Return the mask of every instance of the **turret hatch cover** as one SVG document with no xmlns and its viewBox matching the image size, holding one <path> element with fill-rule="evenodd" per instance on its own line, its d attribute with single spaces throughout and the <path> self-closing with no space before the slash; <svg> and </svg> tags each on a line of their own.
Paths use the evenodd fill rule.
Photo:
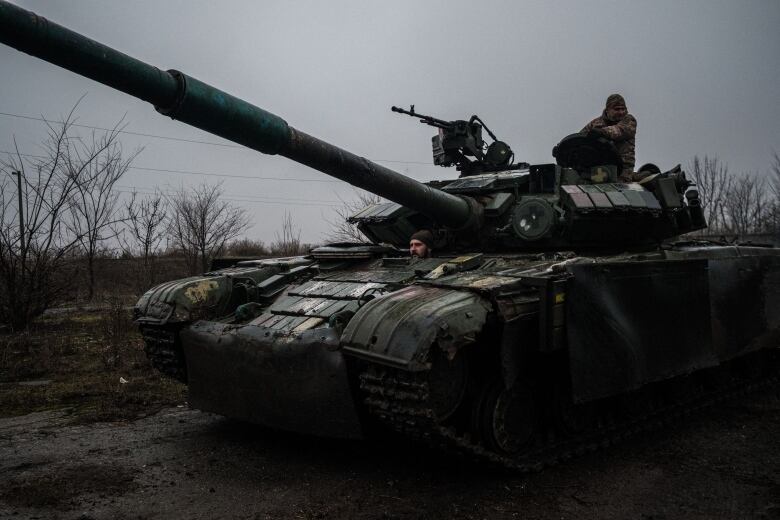
<svg viewBox="0 0 780 520">
<path fill-rule="evenodd" d="M 580 133 L 576 133 L 563 138 L 553 149 L 552 153 L 556 160 L 558 165 L 579 170 L 586 169 L 594 166 L 611 164 L 616 165 L 619 172 L 623 167 L 623 162 L 615 147 L 609 140 Z"/>
</svg>

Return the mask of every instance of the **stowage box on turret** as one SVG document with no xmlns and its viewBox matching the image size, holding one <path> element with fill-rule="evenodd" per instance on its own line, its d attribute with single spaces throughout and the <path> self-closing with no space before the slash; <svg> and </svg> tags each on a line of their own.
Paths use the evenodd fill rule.
<svg viewBox="0 0 780 520">
<path fill-rule="evenodd" d="M 623 164 L 610 143 L 578 133 L 565 138 L 553 149 L 554 163 L 531 165 L 515 161 L 511 148 L 492 133 L 478 116 L 451 122 L 393 107 L 438 129 L 432 141 L 435 164 L 458 167 L 460 177 L 423 184 L 297 130 L 274 115 L 178 71 L 162 71 L 5 2 L 0 2 L 0 42 L 152 103 L 160 113 L 267 154 L 279 154 L 386 198 L 387 202 L 367 207 L 350 219 L 372 242 L 322 246 L 305 256 L 244 261 L 233 266 L 155 287 L 142 296 L 134 309 L 152 362 L 163 372 L 188 384 L 190 406 L 280 429 L 321 436 L 361 439 L 373 423 L 474 458 L 518 469 L 534 469 L 635 432 L 734 391 L 776 380 L 780 314 L 780 253 L 772 248 L 669 241 L 682 234 L 707 227 L 696 191 L 680 169 L 643 171 L 638 182 L 617 182 Z M 434 257 L 419 259 L 404 254 L 411 235 L 422 228 L 432 231 Z"/>
</svg>

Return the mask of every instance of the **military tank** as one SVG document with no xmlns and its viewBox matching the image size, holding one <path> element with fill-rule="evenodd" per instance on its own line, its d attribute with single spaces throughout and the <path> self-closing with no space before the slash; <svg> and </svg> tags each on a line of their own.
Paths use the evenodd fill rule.
<svg viewBox="0 0 780 520">
<path fill-rule="evenodd" d="M 772 248 L 670 240 L 706 226 L 698 195 L 679 168 L 663 172 L 648 166 L 638 182 L 616 182 L 621 160 L 609 142 L 578 133 L 565 138 L 553 149 L 554 163 L 532 165 L 513 161 L 512 149 L 494 136 L 481 119 L 446 121 L 395 108 L 439 129 L 433 140 L 434 163 L 459 169 L 457 178 L 423 184 L 293 128 L 281 118 L 176 70 L 162 71 L 6 2 L 0 2 L 0 40 L 5 44 L 152 103 L 160 113 L 267 154 L 278 154 L 386 198 L 388 202 L 371 205 L 350 218 L 372 242 L 321 246 L 305 256 L 248 260 L 198 276 L 161 284 L 143 295 L 134 308 L 150 359 L 159 370 L 188 384 L 190 406 L 279 429 L 321 436 L 360 439 L 381 428 L 480 460 L 519 470 L 532 470 L 610 443 L 746 389 L 776 381 L 780 312 L 780 253 Z M 412 232 L 427 228 L 434 235 L 433 258 L 410 258 L 404 251 Z M 483 129 L 494 140 L 488 147 L 482 136 Z"/>
</svg>

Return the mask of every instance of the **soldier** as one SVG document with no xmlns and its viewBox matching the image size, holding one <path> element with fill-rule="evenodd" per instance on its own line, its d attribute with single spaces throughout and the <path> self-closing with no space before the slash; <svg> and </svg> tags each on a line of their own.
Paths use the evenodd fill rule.
<svg viewBox="0 0 780 520">
<path fill-rule="evenodd" d="M 431 257 L 433 249 L 434 237 L 431 231 L 423 229 L 418 231 L 411 236 L 409 246 L 409 252 L 412 257 L 427 258 Z"/>
<path fill-rule="evenodd" d="M 582 133 L 592 133 L 612 141 L 621 157 L 623 162 L 623 169 L 620 175 L 620 180 L 627 182 L 632 181 L 635 162 L 635 140 L 637 121 L 627 110 L 624 98 L 619 94 L 612 94 L 607 99 L 605 108 L 601 116 L 594 119 L 582 129 Z"/>
</svg>

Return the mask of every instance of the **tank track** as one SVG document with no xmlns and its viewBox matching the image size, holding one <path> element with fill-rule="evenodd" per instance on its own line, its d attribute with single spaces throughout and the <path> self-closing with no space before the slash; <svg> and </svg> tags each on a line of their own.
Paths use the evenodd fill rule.
<svg viewBox="0 0 780 520">
<path fill-rule="evenodd" d="M 640 432 L 659 428 L 702 408 L 767 387 L 777 385 L 780 379 L 777 374 L 778 363 L 774 362 L 775 369 L 769 376 L 758 379 L 734 382 L 717 390 L 699 394 L 692 398 L 657 407 L 648 413 L 620 421 L 608 416 L 599 418 L 596 426 L 581 434 L 570 436 L 555 434 L 554 428 L 544 429 L 532 447 L 519 455 L 508 455 L 486 448 L 483 444 L 472 439 L 471 434 L 458 432 L 455 427 L 440 423 L 428 402 L 430 390 L 424 374 L 408 372 L 396 369 L 372 367 L 360 374 L 360 385 L 367 411 L 384 424 L 405 437 L 460 456 L 478 463 L 519 472 L 534 472 L 585 453 L 602 449 Z"/>
<path fill-rule="evenodd" d="M 187 374 L 186 363 L 178 334 L 180 327 L 164 326 L 141 326 L 141 332 L 145 345 L 144 349 L 152 365 L 162 373 L 183 383 L 187 383 Z"/>
</svg>

